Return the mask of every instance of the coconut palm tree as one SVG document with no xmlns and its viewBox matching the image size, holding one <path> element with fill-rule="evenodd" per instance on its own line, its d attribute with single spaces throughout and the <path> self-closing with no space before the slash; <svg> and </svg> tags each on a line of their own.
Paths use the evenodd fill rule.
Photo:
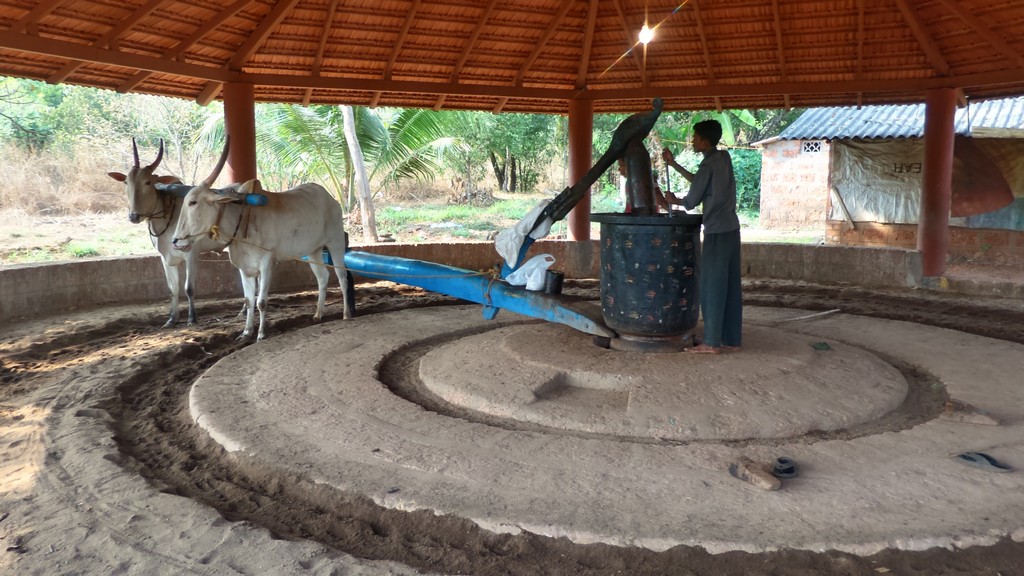
<svg viewBox="0 0 1024 576">
<path fill-rule="evenodd" d="M 256 107 L 257 160 L 258 172 L 269 189 L 284 189 L 305 181 L 318 181 L 337 196 L 346 211 L 351 211 L 356 203 L 352 152 L 346 142 L 342 108 L 322 105 L 304 107 L 288 104 L 261 104 Z M 441 173 L 444 155 L 460 145 L 457 133 L 457 116 L 448 113 L 411 109 L 375 109 L 352 107 L 354 130 L 368 173 L 369 183 L 381 187 L 370 195 L 370 200 L 384 188 L 404 180 L 429 181 Z M 223 119 L 218 117 L 205 131 L 206 145 L 216 150 L 222 141 Z M 368 231 L 376 238 L 376 230 Z"/>
</svg>

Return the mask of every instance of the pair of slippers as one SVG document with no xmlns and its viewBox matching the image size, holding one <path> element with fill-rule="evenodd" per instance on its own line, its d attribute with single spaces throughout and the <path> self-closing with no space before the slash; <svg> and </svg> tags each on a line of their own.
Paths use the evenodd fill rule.
<svg viewBox="0 0 1024 576">
<path fill-rule="evenodd" d="M 1012 467 L 983 452 L 965 452 L 955 456 L 956 460 L 965 464 L 982 469 L 995 472 L 1012 472 Z"/>
</svg>

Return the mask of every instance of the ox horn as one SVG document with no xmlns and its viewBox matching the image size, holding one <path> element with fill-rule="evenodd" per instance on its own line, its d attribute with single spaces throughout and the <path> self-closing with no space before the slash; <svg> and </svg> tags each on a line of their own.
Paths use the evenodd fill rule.
<svg viewBox="0 0 1024 576">
<path fill-rule="evenodd" d="M 134 159 L 134 167 L 140 167 L 140 162 L 139 155 L 135 138 L 132 136 L 133 153 Z"/>
<path fill-rule="evenodd" d="M 229 148 L 229 136 L 225 134 L 225 144 L 221 155 L 211 174 L 202 182 L 205 186 L 210 187 L 217 178 L 218 177 L 226 162 Z"/>
<path fill-rule="evenodd" d="M 155 160 L 152 164 L 147 167 L 151 174 L 155 170 L 161 161 L 164 151 L 164 144 L 163 139 L 160 139 L 160 144 L 158 154 Z"/>
</svg>

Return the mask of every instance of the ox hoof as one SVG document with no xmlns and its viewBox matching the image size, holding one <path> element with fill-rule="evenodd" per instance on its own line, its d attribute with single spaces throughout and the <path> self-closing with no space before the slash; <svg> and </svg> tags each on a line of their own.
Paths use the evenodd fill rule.
<svg viewBox="0 0 1024 576">
<path fill-rule="evenodd" d="M 176 324 L 176 319 L 169 319 L 169 320 L 164 323 L 166 324 L 163 324 L 162 328 L 174 328 Z"/>
</svg>

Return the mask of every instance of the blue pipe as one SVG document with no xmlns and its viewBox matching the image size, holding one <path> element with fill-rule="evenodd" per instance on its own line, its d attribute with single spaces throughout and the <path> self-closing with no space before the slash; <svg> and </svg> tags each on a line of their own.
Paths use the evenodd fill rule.
<svg viewBox="0 0 1024 576">
<path fill-rule="evenodd" d="M 586 313 L 563 304 L 558 296 L 510 285 L 503 280 L 492 278 L 486 274 L 435 263 L 357 251 L 348 251 L 345 255 L 345 265 L 350 272 L 368 278 L 385 280 L 417 287 L 483 305 L 485 319 L 493 319 L 500 309 L 505 309 L 525 316 L 562 324 L 589 334 L 611 338 L 617 334 L 605 326 L 602 321 L 591 318 Z M 596 315 L 600 317 L 599 308 Z"/>
</svg>

